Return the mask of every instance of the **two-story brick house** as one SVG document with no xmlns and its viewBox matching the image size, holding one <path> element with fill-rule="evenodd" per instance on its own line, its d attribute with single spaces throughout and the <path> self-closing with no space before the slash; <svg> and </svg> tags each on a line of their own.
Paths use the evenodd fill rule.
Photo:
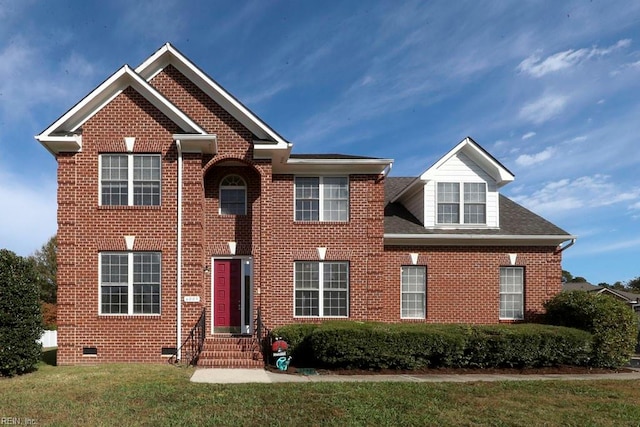
<svg viewBox="0 0 640 427">
<path fill-rule="evenodd" d="M 121 68 L 36 137 L 58 160 L 58 364 L 71 364 L 122 361 L 160 362 L 179 348 L 203 312 L 206 316 L 206 344 L 201 363 L 222 366 L 258 365 L 256 360 L 236 360 L 249 340 L 228 336 L 255 335 L 257 315 L 270 328 L 287 323 L 337 318 L 380 321 L 492 323 L 517 321 L 540 312 L 544 301 L 560 290 L 562 244 L 574 237 L 500 194 L 498 189 L 515 179 L 512 173 L 470 138 L 466 138 L 417 178 L 388 178 L 392 160 L 357 156 L 291 154 L 293 146 L 167 43 L 137 68 Z"/>
</svg>

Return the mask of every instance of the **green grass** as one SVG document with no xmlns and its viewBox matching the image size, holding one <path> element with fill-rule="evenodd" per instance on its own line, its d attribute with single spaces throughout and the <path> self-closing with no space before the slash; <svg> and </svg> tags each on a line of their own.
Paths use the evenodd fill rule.
<svg viewBox="0 0 640 427">
<path fill-rule="evenodd" d="M 188 382 L 193 370 L 164 365 L 117 364 L 74 367 L 58 367 L 50 365 L 54 358 L 49 354 L 36 372 L 18 377 L 0 379 L 0 417 L 30 418 L 40 425 L 152 426 L 159 425 L 389 425 L 444 425 L 541 426 L 546 425 L 605 426 L 637 426 L 640 422 L 640 383 L 636 381 L 585 381 L 474 383 L 307 383 L 228 385 L 198 384 Z"/>
</svg>

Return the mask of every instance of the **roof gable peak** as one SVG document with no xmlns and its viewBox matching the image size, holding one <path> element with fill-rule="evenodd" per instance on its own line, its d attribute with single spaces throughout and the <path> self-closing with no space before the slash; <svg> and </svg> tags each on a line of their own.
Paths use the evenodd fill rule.
<svg viewBox="0 0 640 427">
<path fill-rule="evenodd" d="M 498 188 L 514 180 L 515 176 L 503 165 L 488 152 L 470 137 L 468 136 L 442 157 L 433 165 L 420 175 L 421 180 L 426 180 L 433 179 L 438 169 L 450 159 L 462 152 L 479 166 L 490 176 L 495 180 Z"/>
<path fill-rule="evenodd" d="M 244 105 L 179 51 L 171 43 L 167 42 L 135 69 L 136 73 L 148 82 L 169 65 L 173 66 L 230 114 L 257 137 L 257 141 L 271 144 L 276 143 L 276 147 L 270 146 L 270 150 L 277 149 L 290 150 L 289 144 L 285 139 L 272 129 Z"/>
</svg>

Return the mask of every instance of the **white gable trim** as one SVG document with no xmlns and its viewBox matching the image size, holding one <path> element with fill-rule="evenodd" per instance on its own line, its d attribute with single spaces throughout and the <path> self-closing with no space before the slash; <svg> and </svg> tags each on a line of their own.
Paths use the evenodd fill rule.
<svg viewBox="0 0 640 427">
<path fill-rule="evenodd" d="M 474 141 L 469 137 L 467 137 L 441 158 L 432 166 L 423 173 L 420 178 L 425 181 L 433 178 L 438 168 L 452 157 L 460 152 L 464 152 L 468 157 L 479 165 L 489 175 L 494 179 L 499 187 L 515 179 L 514 175 L 484 150 Z"/>
<path fill-rule="evenodd" d="M 131 87 L 140 94 L 187 133 L 203 134 L 207 133 L 195 123 L 183 112 L 170 102 L 138 75 L 129 66 L 125 65 L 117 71 L 67 112 L 35 138 L 51 151 L 55 153 L 62 151 L 80 151 L 81 143 L 74 146 L 70 144 L 81 126 L 127 88 Z"/>
<path fill-rule="evenodd" d="M 149 58 L 136 68 L 136 72 L 148 82 L 170 63 L 191 81 L 261 140 L 275 141 L 276 146 L 271 148 L 287 150 L 289 144 L 286 140 L 268 126 L 241 103 L 177 50 L 170 43 L 166 43 Z"/>
<path fill-rule="evenodd" d="M 495 180 L 497 187 L 499 188 L 514 180 L 515 176 L 499 162 L 490 155 L 483 149 L 470 137 L 466 137 L 451 150 L 425 171 L 394 198 L 391 202 L 397 202 L 404 194 L 418 186 L 422 186 L 427 181 L 436 179 L 438 169 L 454 156 L 461 152 L 467 156 Z"/>
</svg>

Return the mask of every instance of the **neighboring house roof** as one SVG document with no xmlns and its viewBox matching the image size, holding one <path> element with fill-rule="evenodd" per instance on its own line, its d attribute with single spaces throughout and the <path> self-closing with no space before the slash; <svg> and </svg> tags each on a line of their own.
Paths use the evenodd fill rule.
<svg viewBox="0 0 640 427">
<path fill-rule="evenodd" d="M 499 229 L 474 229 L 470 228 L 452 229 L 427 228 L 399 202 L 388 203 L 392 200 L 397 199 L 397 195 L 404 191 L 405 187 L 413 182 L 416 178 L 404 177 L 388 177 L 385 181 L 385 199 L 386 203 L 384 223 L 386 236 L 403 236 L 407 242 L 423 237 L 425 241 L 441 244 L 451 244 L 455 238 L 456 243 L 473 244 L 492 244 L 503 244 L 508 241 L 513 245 L 513 240 L 521 239 L 529 244 L 533 244 L 537 241 L 541 244 L 548 244 L 552 242 L 560 243 L 574 237 L 570 234 L 503 195 L 499 199 L 500 225 Z"/>
<path fill-rule="evenodd" d="M 605 288 L 594 285 L 590 283 L 586 282 L 564 282 L 562 286 L 562 290 L 565 291 L 581 290 L 589 292 L 597 291 Z"/>
<path fill-rule="evenodd" d="M 587 282 L 564 282 L 563 285 L 563 291 L 583 290 L 587 292 L 608 293 L 613 295 L 631 304 L 640 304 L 640 294 L 636 294 L 631 292 L 599 286 L 593 285 Z"/>
</svg>

